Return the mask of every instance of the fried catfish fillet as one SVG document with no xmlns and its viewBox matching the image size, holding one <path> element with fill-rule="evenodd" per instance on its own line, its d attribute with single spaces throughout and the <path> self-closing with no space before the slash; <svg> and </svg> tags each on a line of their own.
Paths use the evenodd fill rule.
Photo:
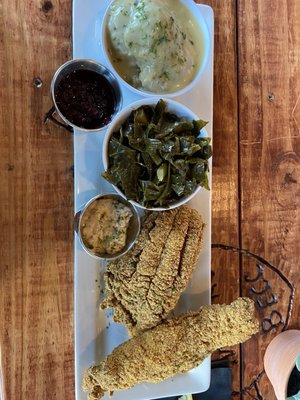
<svg viewBox="0 0 300 400">
<path fill-rule="evenodd" d="M 237 344 L 245 341 L 258 331 L 258 322 L 254 316 L 254 302 L 247 298 L 240 298 L 229 305 L 219 305 L 203 306 L 196 312 L 189 312 L 171 320 L 167 320 L 157 326 L 130 339 L 119 346 L 98 365 L 90 367 L 86 372 L 83 381 L 83 387 L 85 391 L 91 390 L 88 400 L 95 400 L 101 398 L 105 392 L 111 392 L 130 388 L 141 382 L 160 382 L 178 373 L 187 371 L 199 365 L 209 354 L 220 348 Z"/>
<path fill-rule="evenodd" d="M 131 336 L 157 325 L 164 320 L 175 306 L 182 292 L 186 287 L 196 266 L 197 259 L 201 249 L 204 226 L 202 219 L 198 212 L 186 206 L 164 212 L 153 212 L 148 214 L 144 223 L 139 237 L 133 249 L 120 259 L 109 263 L 105 274 L 106 292 L 106 298 L 100 308 L 114 307 L 114 319 L 126 325 Z"/>
</svg>

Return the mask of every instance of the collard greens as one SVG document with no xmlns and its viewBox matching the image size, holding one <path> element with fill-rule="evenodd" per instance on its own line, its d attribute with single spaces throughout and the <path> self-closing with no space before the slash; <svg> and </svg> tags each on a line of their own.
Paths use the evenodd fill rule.
<svg viewBox="0 0 300 400">
<path fill-rule="evenodd" d="M 210 138 L 199 137 L 200 131 L 208 122 L 200 120 L 188 121 L 166 111 L 166 101 L 160 100 L 155 107 L 151 106 L 143 106 L 133 111 L 118 131 L 113 133 L 110 140 L 108 150 L 109 168 L 102 176 L 121 190 L 129 200 L 133 200 L 148 208 L 157 207 L 166 207 L 192 193 L 199 185 L 209 190 L 208 173 L 208 159 L 212 156 Z"/>
</svg>

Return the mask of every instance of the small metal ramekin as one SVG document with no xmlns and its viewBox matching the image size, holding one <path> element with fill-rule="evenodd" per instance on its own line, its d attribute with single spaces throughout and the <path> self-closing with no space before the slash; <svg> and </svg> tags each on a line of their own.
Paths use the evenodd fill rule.
<svg viewBox="0 0 300 400">
<path fill-rule="evenodd" d="M 96 196 L 87 202 L 81 210 L 77 212 L 74 218 L 74 228 L 78 235 L 82 246 L 85 251 L 90 255 L 95 258 L 103 260 L 111 260 L 116 259 L 124 255 L 131 249 L 135 242 L 139 234 L 140 230 L 140 217 L 138 212 L 133 204 L 125 199 L 121 196 L 117 194 L 113 193 L 109 193 Z M 81 234 L 81 226 L 82 218 L 85 212 L 90 205 L 95 201 L 102 199 L 107 199 L 107 198 L 116 200 L 124 204 L 129 207 L 133 214 L 129 222 L 126 244 L 123 250 L 118 253 L 113 255 L 109 254 L 100 254 L 93 252 L 93 250 L 88 248 L 84 243 Z"/>
<path fill-rule="evenodd" d="M 114 112 L 111 117 L 110 121 L 112 121 L 113 117 L 119 112 L 122 106 L 122 96 L 120 87 L 117 79 L 110 70 L 101 64 L 96 61 L 88 59 L 75 59 L 67 62 L 60 66 L 55 73 L 52 79 L 51 84 L 50 90 L 52 99 L 55 109 L 57 113 L 64 122 L 68 125 L 79 130 L 87 132 L 92 132 L 99 131 L 106 128 L 108 124 L 102 127 L 94 129 L 88 129 L 81 127 L 75 125 L 64 116 L 57 105 L 55 97 L 56 91 L 57 88 L 62 79 L 72 72 L 79 70 L 88 70 L 93 71 L 97 73 L 106 78 L 111 85 L 113 89 L 115 96 L 115 107 Z"/>
</svg>

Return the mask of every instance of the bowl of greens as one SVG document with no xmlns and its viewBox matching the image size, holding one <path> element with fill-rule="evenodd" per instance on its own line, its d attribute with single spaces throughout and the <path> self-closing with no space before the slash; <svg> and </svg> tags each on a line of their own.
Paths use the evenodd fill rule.
<svg viewBox="0 0 300 400">
<path fill-rule="evenodd" d="M 107 131 L 103 144 L 103 160 L 105 172 L 101 175 L 113 185 L 118 193 L 137 206 L 146 209 L 160 211 L 181 206 L 189 201 L 203 188 L 209 190 L 209 160 L 212 154 L 210 140 L 204 128 L 207 122 L 200 119 L 190 109 L 175 101 L 168 99 L 160 99 L 156 97 L 138 101 L 129 105 L 120 112 L 113 121 Z"/>
</svg>

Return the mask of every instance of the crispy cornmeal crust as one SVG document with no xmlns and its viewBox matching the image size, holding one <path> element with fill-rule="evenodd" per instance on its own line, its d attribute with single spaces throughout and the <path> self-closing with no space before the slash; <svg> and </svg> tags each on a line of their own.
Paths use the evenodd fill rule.
<svg viewBox="0 0 300 400">
<path fill-rule="evenodd" d="M 126 325 L 129 331 L 130 335 L 134 336 L 140 332 L 155 326 L 164 320 L 175 306 L 182 292 L 187 285 L 195 268 L 197 259 L 201 249 L 204 226 L 202 219 L 198 212 L 185 206 L 165 212 L 153 212 L 148 214 L 139 237 L 133 249 L 120 259 L 109 263 L 105 277 L 107 298 L 102 304 L 101 308 L 113 307 L 115 320 Z"/>
<path fill-rule="evenodd" d="M 128 389 L 141 382 L 160 382 L 178 373 L 187 371 L 199 365 L 212 352 L 222 347 L 234 345 L 245 341 L 258 331 L 258 322 L 254 316 L 254 302 L 247 298 L 239 298 L 230 305 L 214 305 L 201 307 L 198 312 L 189 312 L 171 320 L 165 321 L 158 326 L 142 333 L 119 346 L 97 366 L 92 366 L 86 371 L 83 381 L 83 387 L 85 391 L 91 390 L 88 400 L 95 400 L 101 398 L 105 392 L 112 392 L 116 390 Z"/>
</svg>

